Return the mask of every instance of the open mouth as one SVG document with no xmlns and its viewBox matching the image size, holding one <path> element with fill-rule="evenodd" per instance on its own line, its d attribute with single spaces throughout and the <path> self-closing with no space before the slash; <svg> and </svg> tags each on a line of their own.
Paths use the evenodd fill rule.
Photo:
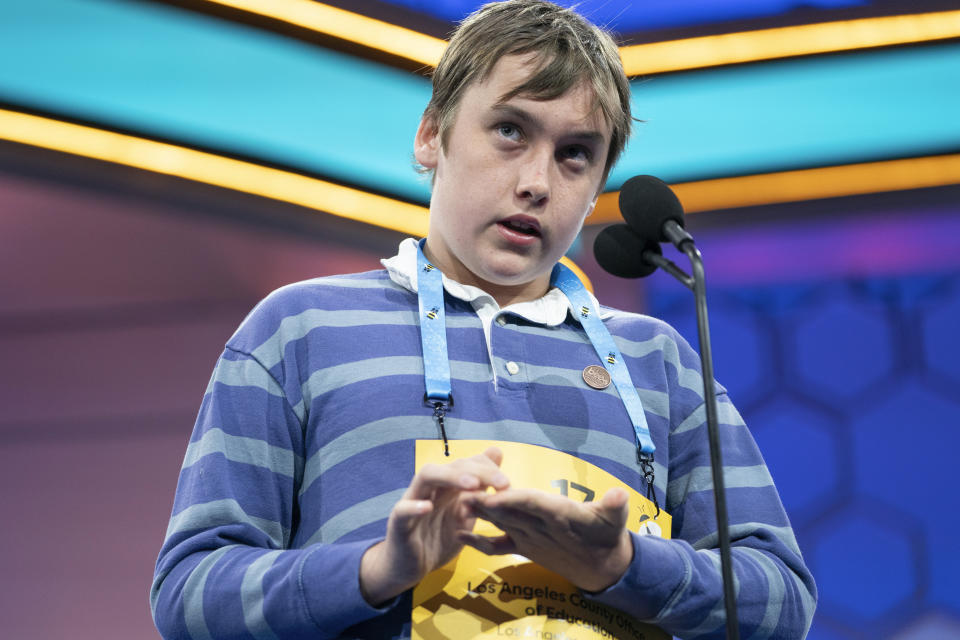
<svg viewBox="0 0 960 640">
<path fill-rule="evenodd" d="M 540 232 L 537 225 L 520 220 L 509 219 L 501 221 L 498 223 L 511 231 L 525 235 L 534 236 L 540 236 Z"/>
</svg>

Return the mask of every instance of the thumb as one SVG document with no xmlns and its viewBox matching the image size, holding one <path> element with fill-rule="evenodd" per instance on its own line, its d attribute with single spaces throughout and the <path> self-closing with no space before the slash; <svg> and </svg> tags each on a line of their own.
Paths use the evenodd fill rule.
<svg viewBox="0 0 960 640">
<path fill-rule="evenodd" d="M 621 488 L 613 488 L 604 494 L 600 502 L 600 506 L 606 517 L 611 522 L 621 527 L 625 526 L 628 518 L 629 508 L 629 497 L 626 491 Z"/>
</svg>

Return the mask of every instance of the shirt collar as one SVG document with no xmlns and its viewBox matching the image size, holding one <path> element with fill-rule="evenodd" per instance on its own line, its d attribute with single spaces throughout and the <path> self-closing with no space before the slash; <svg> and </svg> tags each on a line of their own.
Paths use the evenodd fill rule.
<svg viewBox="0 0 960 640">
<path fill-rule="evenodd" d="M 543 296 L 535 300 L 511 304 L 503 309 L 534 323 L 549 326 L 556 326 L 563 323 L 569 310 L 576 320 L 578 316 L 567 298 L 559 289 L 553 287 Z M 400 243 L 397 255 L 380 261 L 395 284 L 417 293 L 417 240 L 408 237 Z M 500 309 L 492 296 L 478 287 L 462 284 L 443 275 L 442 283 L 447 293 L 456 298 L 470 303 L 475 309 L 493 306 Z M 591 299 L 599 310 L 603 319 L 610 317 L 613 313 L 602 309 L 593 294 L 588 292 Z"/>
</svg>

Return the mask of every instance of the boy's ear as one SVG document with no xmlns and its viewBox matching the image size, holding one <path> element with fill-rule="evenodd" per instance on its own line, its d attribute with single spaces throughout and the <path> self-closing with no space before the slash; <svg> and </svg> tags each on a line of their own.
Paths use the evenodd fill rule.
<svg viewBox="0 0 960 640">
<path fill-rule="evenodd" d="M 414 146 L 414 155 L 418 163 L 422 166 L 428 169 L 435 169 L 437 165 L 440 149 L 440 136 L 437 127 L 433 118 L 425 116 L 421 120 L 416 134 Z"/>
<path fill-rule="evenodd" d="M 599 195 L 591 201 L 584 217 L 584 221 L 591 216 L 594 212 L 598 201 Z"/>
<path fill-rule="evenodd" d="M 607 172 L 605 172 L 603 178 L 601 179 L 599 187 L 595 195 L 590 204 L 590 206 L 586 215 L 585 218 L 591 216 L 595 210 L 599 200 L 603 192 L 603 188 L 606 184 L 608 176 Z"/>
</svg>

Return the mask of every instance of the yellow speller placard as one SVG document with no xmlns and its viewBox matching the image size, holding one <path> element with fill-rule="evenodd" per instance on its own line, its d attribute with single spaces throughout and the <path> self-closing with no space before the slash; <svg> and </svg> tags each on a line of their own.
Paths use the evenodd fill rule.
<svg viewBox="0 0 960 640">
<path fill-rule="evenodd" d="M 536 638 L 542 640 L 664 640 L 672 637 L 659 629 L 637 621 L 621 611 L 589 600 L 569 581 L 518 555 L 490 556 L 466 546 L 458 556 L 423 579 L 413 592 L 412 635 L 413 640 L 465 640 L 479 638 Z M 643 534 L 670 537 L 671 516 L 664 511 L 657 515 L 655 506 L 642 495 L 602 469 L 568 454 L 544 447 L 520 443 L 479 440 L 456 440 L 452 446 L 457 458 L 482 454 L 489 446 L 498 446 L 504 453 L 501 469 L 510 479 L 512 488 L 533 488 L 566 495 L 572 499 L 585 501 L 598 500 L 613 487 L 625 488 L 629 495 L 628 529 Z M 452 459 L 443 455 L 443 444 L 435 440 L 419 440 L 416 444 L 416 469 L 428 463 L 444 464 Z M 502 535 L 501 531 L 486 521 L 478 520 L 474 531 L 484 536 Z"/>
</svg>

